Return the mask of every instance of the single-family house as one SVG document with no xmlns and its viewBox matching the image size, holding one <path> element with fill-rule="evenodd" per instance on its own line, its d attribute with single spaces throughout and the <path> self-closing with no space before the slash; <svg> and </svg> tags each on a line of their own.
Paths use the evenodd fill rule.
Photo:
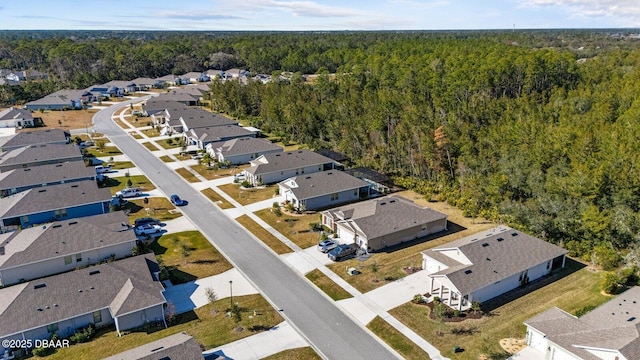
<svg viewBox="0 0 640 360">
<path fill-rule="evenodd" d="M 25 108 L 32 111 L 47 110 L 82 109 L 83 104 L 95 101 L 97 100 L 96 96 L 90 92 L 85 90 L 78 90 L 64 89 L 48 95 L 40 99 L 25 103 Z"/>
<path fill-rule="evenodd" d="M 224 71 L 224 78 L 228 80 L 234 79 L 235 80 L 244 78 L 246 79 L 249 75 L 250 77 L 250 72 L 243 69 L 233 68 Z"/>
<path fill-rule="evenodd" d="M 164 133 L 169 134 L 186 133 L 193 129 L 231 125 L 237 126 L 237 121 L 218 114 L 215 114 L 199 108 L 194 108 L 183 106 L 176 108 L 168 108 L 161 112 L 151 115 L 155 122 L 164 123 Z"/>
<path fill-rule="evenodd" d="M 137 90 L 138 86 L 134 81 L 126 80 L 113 80 L 104 84 L 104 85 L 116 88 L 117 89 L 116 96 L 119 96 L 135 92 Z"/>
<path fill-rule="evenodd" d="M 255 137 L 256 133 L 237 125 L 224 125 L 218 126 L 192 128 L 184 133 L 184 135 L 188 144 L 196 145 L 200 149 L 205 149 L 209 144 L 222 142 L 233 139 L 251 137 Z"/>
<path fill-rule="evenodd" d="M 0 289 L 1 306 L 0 310 L 0 340 L 16 339 L 49 339 L 54 332 L 62 338 L 70 336 L 77 330 L 92 324 L 98 328 L 114 324 L 119 336 L 123 330 L 140 327 L 148 323 L 158 323 L 166 325 L 164 308 L 166 303 L 163 293 L 163 286 L 158 280 L 159 267 L 153 254 L 147 254 L 109 262 Z"/>
<path fill-rule="evenodd" d="M 106 84 L 95 85 L 88 87 L 85 91 L 92 94 L 98 99 L 108 99 L 112 97 L 120 97 L 125 93 L 124 89 L 120 88 L 109 83 L 104 83 Z"/>
<path fill-rule="evenodd" d="M 220 79 L 223 77 L 224 73 L 224 71 L 216 69 L 210 69 L 205 72 L 205 74 L 211 79 Z"/>
<path fill-rule="evenodd" d="M 78 147 L 73 146 L 66 144 L 42 144 L 26 146 L 5 152 L 0 155 L 0 173 L 11 170 L 20 168 L 24 168 L 42 165 L 60 163 L 74 161 L 82 161 L 82 155 Z"/>
<path fill-rule="evenodd" d="M 197 106 L 199 103 L 199 99 L 203 96 L 196 94 L 189 93 L 187 92 L 181 91 L 177 90 L 170 90 L 169 92 L 158 95 L 158 100 L 163 100 L 174 101 L 182 104 L 185 106 Z"/>
<path fill-rule="evenodd" d="M 18 227 L 25 228 L 49 222 L 101 214 L 109 212 L 112 196 L 108 188 L 98 188 L 96 181 L 79 181 L 68 183 L 31 189 L 9 196 L 0 199 L 0 233 Z"/>
<path fill-rule="evenodd" d="M 92 180 L 96 180 L 96 170 L 92 167 L 87 167 L 82 161 L 72 161 L 63 163 L 42 165 L 26 168 L 19 168 L 0 173 L 0 198 L 15 194 L 29 189 L 79 181 Z"/>
<path fill-rule="evenodd" d="M 13 107 L 0 111 L 0 127 L 5 128 L 11 128 L 34 127 L 34 120 L 32 115 L 30 111 Z"/>
<path fill-rule="evenodd" d="M 204 72 L 189 72 L 187 73 L 182 75 L 181 78 L 189 81 L 183 84 L 184 85 L 191 83 L 206 82 L 210 81 L 210 77 Z"/>
<path fill-rule="evenodd" d="M 104 360 L 203 360 L 205 359 L 200 346 L 195 339 L 183 332 L 181 332 L 160 339 L 123 352 L 103 359 Z"/>
<path fill-rule="evenodd" d="M 242 137 L 218 143 L 213 143 L 206 146 L 206 149 L 212 158 L 220 162 L 228 161 L 231 164 L 245 164 L 263 155 L 275 153 L 282 153 L 284 148 L 267 140 L 253 137 Z"/>
<path fill-rule="evenodd" d="M 321 212 L 322 218 L 321 223 L 335 233 L 342 243 L 355 243 L 369 252 L 378 251 L 385 248 L 395 246 L 408 241 L 412 241 L 436 233 L 447 230 L 447 215 L 426 207 L 422 207 L 407 199 L 396 196 L 387 196 L 326 210 Z"/>
<path fill-rule="evenodd" d="M 250 161 L 250 167 L 242 171 L 248 182 L 255 186 L 262 184 L 269 184 L 278 182 L 294 176 L 334 169 L 334 161 L 317 153 L 307 150 L 297 150 L 280 153 L 273 153 L 263 155 L 254 160 Z"/>
<path fill-rule="evenodd" d="M 0 234 L 0 288 L 23 282 L 72 270 L 107 260 L 111 261 L 131 256 L 137 241 L 137 237 L 129 223 L 128 217 L 121 211 L 74 219 L 54 222 L 46 225 Z"/>
<path fill-rule="evenodd" d="M 156 84 L 161 84 L 159 87 L 161 88 L 166 86 L 170 86 L 179 85 L 180 77 L 176 75 L 170 74 L 164 76 L 155 78 Z"/>
<path fill-rule="evenodd" d="M 156 80 L 150 78 L 144 77 L 139 77 L 131 81 L 135 86 L 135 90 L 133 91 L 143 91 L 148 90 L 154 88 L 156 84 Z M 161 83 L 160 86 L 161 88 Z"/>
<path fill-rule="evenodd" d="M 142 106 L 143 115 L 147 116 L 152 117 L 153 123 L 157 125 L 164 124 L 166 115 L 165 110 L 170 109 L 177 109 L 186 107 L 185 105 L 171 100 L 165 100 L 155 97 L 146 101 Z"/>
<path fill-rule="evenodd" d="M 604 304 L 580 317 L 572 315 L 555 307 L 533 317 L 524 322 L 527 328 L 526 335 L 527 350 L 529 357 L 550 360 L 625 360 L 640 359 L 640 287 L 635 286 L 608 301 Z"/>
<path fill-rule="evenodd" d="M 11 72 L 5 75 L 5 78 L 18 82 L 30 80 L 46 79 L 49 76 L 45 73 L 41 73 L 36 70 L 24 70 L 18 71 Z"/>
<path fill-rule="evenodd" d="M 0 85 L 16 86 L 20 84 L 20 82 L 18 81 L 13 80 L 4 78 L 0 78 Z"/>
<path fill-rule="evenodd" d="M 315 210 L 323 208 L 331 207 L 364 199 L 368 197 L 370 185 L 368 183 L 335 169 L 330 170 L 295 176 L 285 180 L 279 183 L 279 194 L 284 197 L 286 203 L 291 203 L 296 209 L 303 210 Z"/>
<path fill-rule="evenodd" d="M 176 88 L 171 90 L 171 92 L 166 94 L 188 94 L 199 102 L 199 101 L 203 100 L 204 94 L 210 90 L 208 85 L 204 84 L 190 84 L 192 85 L 187 85 L 181 88 Z"/>
<path fill-rule="evenodd" d="M 343 170 L 349 174 L 372 184 L 372 189 L 379 193 L 389 193 L 394 186 L 393 182 L 390 177 L 375 170 L 368 167 L 356 167 Z"/>
<path fill-rule="evenodd" d="M 253 82 L 254 81 L 259 81 L 265 84 L 271 81 L 271 75 L 265 74 L 258 74 L 252 77 Z"/>
<path fill-rule="evenodd" d="M 567 250 L 522 232 L 505 226 L 500 226 L 422 252 L 423 258 L 423 267 L 430 279 L 429 293 L 434 296 L 439 296 L 442 302 L 451 307 L 463 310 L 470 308 L 473 302 L 481 303 L 547 275 L 556 269 L 564 267 Z"/>
<path fill-rule="evenodd" d="M 0 138 L 0 150 L 4 152 L 28 146 L 47 144 L 66 144 L 70 142 L 70 133 L 60 129 L 45 129 L 47 130 L 27 131 L 21 131 L 9 137 Z"/>
</svg>

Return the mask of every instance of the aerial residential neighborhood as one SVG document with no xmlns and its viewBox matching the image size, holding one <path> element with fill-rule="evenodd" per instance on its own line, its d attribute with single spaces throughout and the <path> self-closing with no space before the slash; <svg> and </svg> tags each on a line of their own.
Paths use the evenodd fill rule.
<svg viewBox="0 0 640 360">
<path fill-rule="evenodd" d="M 408 77 L 377 77 L 384 66 L 395 67 L 409 58 L 377 59 L 373 68 L 345 67 L 318 70 L 316 74 L 280 70 L 267 74 L 270 64 L 250 57 L 240 61 L 222 48 L 209 51 L 200 61 L 147 71 L 110 72 L 108 76 L 75 78 L 76 73 L 0 68 L 2 87 L 30 86 L 41 95 L 0 107 L 0 359 L 386 359 L 483 360 L 640 359 L 638 265 L 636 203 L 619 199 L 615 193 L 638 195 L 635 177 L 629 176 L 630 190 L 620 190 L 614 173 L 593 180 L 585 174 L 598 166 L 577 150 L 554 146 L 549 155 L 527 141 L 546 126 L 560 126 L 553 135 L 597 153 L 603 144 L 595 140 L 597 130 L 584 138 L 564 131 L 563 112 L 584 114 L 590 105 L 576 89 L 549 90 L 539 97 L 560 98 L 561 91 L 573 92 L 571 111 L 558 110 L 548 124 L 494 130 L 490 110 L 509 108 L 506 101 L 490 108 L 484 97 L 520 98 L 495 79 L 494 90 L 470 94 L 458 88 L 448 95 L 454 105 L 436 102 L 428 91 L 388 94 L 394 87 L 425 82 L 435 89 L 447 82 L 435 76 L 461 64 L 437 59 L 424 62 L 431 77 L 420 78 L 420 69 Z M 518 150 L 503 150 L 496 160 L 479 155 L 500 145 L 495 139 L 519 145 Z M 531 147 L 544 170 L 530 170 L 533 165 L 513 160 Z M 457 118 L 450 110 L 473 107 L 477 118 Z M 97 73 L 115 64 L 109 59 L 85 65 Z M 564 191 L 597 203 L 588 205 L 559 197 Z M 333 53 L 322 53 L 321 63 L 348 61 Z M 577 181 L 542 179 L 551 174 L 566 174 Z M 496 46 L 519 47 L 505 35 Z M 578 63 L 572 59 L 567 66 L 548 67 L 571 72 Z M 174 57 L 191 57 L 186 44 Z M 47 83 L 65 77 L 65 88 Z M 616 129 L 617 136 L 633 133 L 634 129 Z M 604 246 L 600 234 L 613 227 Z M 117 62 L 136 61 L 120 54 Z M 584 160 L 579 172 L 569 167 Z M 420 46 L 421 38 L 405 47 Z M 552 86 L 540 79 L 535 86 Z M 423 112 L 424 102 L 434 108 Z"/>
</svg>

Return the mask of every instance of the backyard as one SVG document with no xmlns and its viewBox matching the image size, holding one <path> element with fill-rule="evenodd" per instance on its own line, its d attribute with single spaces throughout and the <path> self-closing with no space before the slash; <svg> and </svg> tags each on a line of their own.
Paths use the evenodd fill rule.
<svg viewBox="0 0 640 360">
<path fill-rule="evenodd" d="M 273 197 L 275 193 L 275 189 L 279 188 L 276 186 L 271 186 L 247 188 L 243 188 L 238 184 L 232 184 L 234 183 L 217 186 L 223 191 L 241 204 L 246 205 L 264 200 L 269 199 Z"/>
<path fill-rule="evenodd" d="M 148 343 L 179 332 L 185 332 L 196 339 L 198 343 L 203 345 L 205 349 L 211 349 L 267 330 L 277 325 L 283 321 L 281 316 L 261 295 L 250 295 L 246 296 L 234 296 L 234 301 L 238 302 L 241 311 L 241 322 L 236 325 L 235 319 L 225 318 L 225 311 L 229 306 L 229 299 L 221 299 L 193 311 L 177 315 L 169 328 L 155 327 L 125 332 L 123 336 L 119 338 L 113 326 L 99 330 L 95 338 L 89 342 L 76 344 L 66 348 L 58 349 L 55 354 L 47 357 L 47 359 L 56 360 L 60 359 L 91 360 L 95 359 L 98 353 L 100 358 L 113 355 Z M 253 315 L 254 308 L 258 316 L 249 318 L 249 314 Z M 243 331 L 237 331 L 236 327 L 241 327 Z"/>
<path fill-rule="evenodd" d="M 461 322 L 441 322 L 429 317 L 430 309 L 426 306 L 409 302 L 389 311 L 395 317 L 439 349 L 445 356 L 463 360 L 476 360 L 481 354 L 497 356 L 506 354 L 499 344 L 499 340 L 507 338 L 524 338 L 525 328 L 522 322 L 554 306 L 571 313 L 589 306 L 598 306 L 611 298 L 600 293 L 599 273 L 594 272 L 579 262 L 567 259 L 566 267 L 555 274 L 548 280 L 549 284 L 532 291 L 503 304 L 495 303 L 495 308 L 490 310 L 490 314 L 479 319 L 467 319 Z M 465 350 L 454 355 L 452 351 L 454 346 L 459 346 Z M 494 307 L 490 301 L 487 306 Z M 535 286 L 535 282 L 528 286 Z M 554 282 L 550 281 L 559 278 Z"/>
<path fill-rule="evenodd" d="M 297 245 L 303 249 L 308 247 L 315 246 L 319 243 L 320 233 L 311 231 L 309 224 L 314 222 L 316 223 L 320 222 L 319 214 L 314 213 L 310 214 L 297 215 L 292 215 L 288 214 L 283 211 L 281 216 L 278 216 L 271 211 L 271 208 L 267 208 L 254 213 L 270 225 L 279 232 L 288 238 Z"/>
<path fill-rule="evenodd" d="M 232 266 L 211 244 L 199 231 L 188 231 L 179 233 L 167 234 L 162 236 L 148 246 L 169 271 L 169 278 L 174 285 L 222 273 L 232 268 Z"/>
</svg>

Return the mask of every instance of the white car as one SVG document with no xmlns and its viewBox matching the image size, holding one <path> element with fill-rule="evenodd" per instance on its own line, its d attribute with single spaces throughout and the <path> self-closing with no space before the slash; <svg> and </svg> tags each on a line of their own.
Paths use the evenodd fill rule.
<svg viewBox="0 0 640 360">
<path fill-rule="evenodd" d="M 159 225 L 151 224 L 144 224 L 135 228 L 134 231 L 138 236 L 145 235 L 150 235 L 159 233 L 163 230 L 162 229 Z"/>
<path fill-rule="evenodd" d="M 141 188 L 136 187 L 132 187 L 134 188 L 125 188 L 115 193 L 116 197 L 126 198 L 133 197 L 137 197 L 141 196 L 142 192 Z"/>
</svg>

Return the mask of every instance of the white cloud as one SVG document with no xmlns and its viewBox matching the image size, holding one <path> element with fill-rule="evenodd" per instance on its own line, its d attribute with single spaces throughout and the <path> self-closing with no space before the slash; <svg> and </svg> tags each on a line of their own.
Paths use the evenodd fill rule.
<svg viewBox="0 0 640 360">
<path fill-rule="evenodd" d="M 261 12 L 271 10 L 278 10 L 288 12 L 295 16 L 304 17 L 345 17 L 356 16 L 360 13 L 354 9 L 323 5 L 313 1 L 297 1 L 275 0 L 246 0 L 241 2 L 225 0 L 221 2 L 227 3 L 228 7 L 232 9 L 237 9 L 241 8 L 245 11 L 257 11 Z"/>
<path fill-rule="evenodd" d="M 521 0 L 520 3 L 526 7 L 555 7 L 562 8 L 570 12 L 571 17 L 581 17 L 585 18 L 602 17 L 609 17 L 615 19 L 621 26 L 640 27 L 640 2 L 633 0 Z"/>
</svg>

